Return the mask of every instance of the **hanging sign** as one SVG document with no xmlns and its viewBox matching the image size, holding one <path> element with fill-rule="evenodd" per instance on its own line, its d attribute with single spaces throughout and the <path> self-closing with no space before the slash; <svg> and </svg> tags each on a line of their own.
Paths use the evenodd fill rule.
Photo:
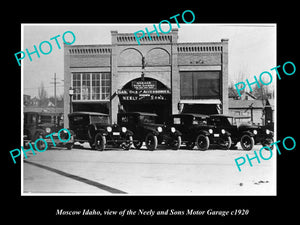
<svg viewBox="0 0 300 225">
<path fill-rule="evenodd" d="M 170 99 L 171 93 L 172 92 L 168 89 L 154 90 L 135 90 L 124 89 L 120 90 L 117 90 L 117 93 L 120 99 L 124 101 L 131 101 L 150 100 L 166 100 Z"/>
<path fill-rule="evenodd" d="M 132 88 L 135 90 L 152 90 L 157 89 L 157 82 L 155 81 L 132 81 L 131 84 L 132 84 Z"/>
</svg>

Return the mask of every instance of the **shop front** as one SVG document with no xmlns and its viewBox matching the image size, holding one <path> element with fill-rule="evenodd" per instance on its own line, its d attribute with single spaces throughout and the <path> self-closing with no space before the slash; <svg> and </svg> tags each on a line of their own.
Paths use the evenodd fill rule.
<svg viewBox="0 0 300 225">
<path fill-rule="evenodd" d="M 67 114 L 73 111 L 101 112 L 109 114 L 112 122 L 117 122 L 117 112 L 143 112 L 156 113 L 162 123 L 167 121 L 171 114 L 185 113 L 185 112 L 205 114 L 228 113 L 228 39 L 223 39 L 219 42 L 198 42 L 178 43 L 178 29 L 174 29 L 169 33 L 150 38 L 141 39 L 141 45 L 137 44 L 133 33 L 120 33 L 111 30 L 112 45 L 64 45 L 64 123 L 68 127 Z M 69 93 L 70 89 L 74 90 L 71 98 Z"/>
<path fill-rule="evenodd" d="M 160 122 L 166 121 L 171 113 L 172 108 L 171 97 L 171 90 L 164 85 L 164 84 L 159 81 L 152 78 L 138 78 L 129 82 L 121 89 L 117 91 L 117 96 L 118 94 L 120 104 L 119 111 L 128 112 L 143 112 L 156 113 L 159 117 Z"/>
</svg>

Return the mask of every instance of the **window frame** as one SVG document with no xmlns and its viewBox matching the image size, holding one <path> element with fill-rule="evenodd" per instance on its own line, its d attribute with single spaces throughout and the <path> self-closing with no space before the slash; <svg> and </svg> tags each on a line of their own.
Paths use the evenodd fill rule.
<svg viewBox="0 0 300 225">
<path fill-rule="evenodd" d="M 111 91 L 111 73 L 109 72 L 71 72 L 71 86 L 75 89 L 74 94 L 72 97 L 72 101 L 75 102 L 95 102 L 93 101 L 102 102 L 108 102 L 110 101 Z M 85 88 L 89 91 L 86 94 L 83 90 L 83 84 L 86 83 L 89 85 Z M 75 91 L 78 89 L 79 87 L 79 91 Z M 83 80 L 84 76 L 86 78 Z M 101 85 L 105 84 L 105 86 Z M 75 81 L 76 83 L 73 82 Z"/>
<path fill-rule="evenodd" d="M 222 71 L 218 70 L 203 70 L 199 71 L 195 70 L 190 70 L 192 71 L 181 71 L 179 72 L 180 76 L 180 99 L 184 100 L 187 99 L 221 99 L 222 97 Z M 209 72 L 216 73 L 217 73 L 219 78 L 217 79 L 218 81 L 218 92 L 219 92 L 218 96 L 197 96 L 197 91 L 196 86 L 199 84 L 196 84 L 196 78 L 195 74 L 200 73 L 211 73 Z M 186 95 L 186 93 L 183 97 L 182 93 L 187 91 L 182 89 L 183 82 L 185 82 L 185 84 L 190 84 L 187 86 L 190 86 L 190 89 L 187 89 L 191 92 L 191 96 Z M 183 81 L 185 75 L 192 77 L 190 78 L 191 80 L 190 81 L 188 80 Z"/>
</svg>

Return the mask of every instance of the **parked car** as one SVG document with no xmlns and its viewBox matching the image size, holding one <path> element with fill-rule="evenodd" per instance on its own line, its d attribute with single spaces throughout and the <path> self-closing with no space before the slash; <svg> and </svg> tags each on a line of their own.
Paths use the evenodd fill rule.
<svg viewBox="0 0 300 225">
<path fill-rule="evenodd" d="M 73 131 L 75 135 L 75 140 L 81 143 L 88 142 L 91 148 L 101 151 L 105 149 L 106 145 L 110 145 L 114 147 L 120 147 L 125 150 L 129 150 L 132 143 L 132 137 L 133 133 L 124 126 L 120 126 L 116 124 L 110 124 L 109 120 L 109 116 L 106 114 L 94 112 L 75 112 L 68 115 L 69 121 L 69 130 Z"/>
<path fill-rule="evenodd" d="M 171 122 L 172 127 L 173 126 L 182 133 L 182 141 L 186 144 L 187 148 L 192 149 L 196 145 L 199 150 L 207 150 L 210 146 L 210 144 L 218 144 L 224 148 L 229 149 L 231 145 L 231 134 L 226 129 L 214 126 L 215 125 L 209 125 L 207 120 L 209 116 L 199 114 L 187 113 L 178 114 L 172 115 Z"/>
<path fill-rule="evenodd" d="M 180 148 L 181 142 L 181 133 L 173 127 L 162 124 L 157 123 L 158 116 L 154 113 L 136 112 L 129 112 L 125 113 L 118 113 L 118 124 L 122 126 L 126 126 L 134 132 L 133 139 L 133 143 L 136 149 L 140 149 L 145 141 L 147 149 L 151 150 L 155 150 L 159 144 L 164 144 L 171 148 L 176 150 Z"/>
<path fill-rule="evenodd" d="M 213 114 L 215 115 L 210 115 L 210 122 L 215 125 L 219 127 L 221 127 L 227 130 L 231 133 L 232 142 L 232 146 L 235 146 L 239 141 L 244 151 L 245 150 L 251 150 L 255 144 L 261 143 L 264 146 L 270 146 L 271 143 L 273 143 L 273 131 L 269 129 L 271 127 L 252 125 L 254 124 L 243 124 L 237 125 L 236 118 L 232 116 L 219 114 Z"/>
<path fill-rule="evenodd" d="M 45 139 L 49 147 L 53 144 L 50 136 L 46 138 L 46 136 L 50 134 L 56 132 L 52 136 L 55 143 L 54 145 L 68 147 L 66 148 L 71 149 L 74 142 L 72 134 L 71 139 L 66 143 L 61 142 L 58 138 L 57 132 L 63 128 L 63 121 L 61 113 L 39 112 L 24 112 L 24 132 L 23 134 L 24 146 L 28 146 L 28 143 L 35 142 L 37 139 L 41 138 Z M 45 149 L 44 142 L 39 141 L 36 146 L 40 149 Z"/>
</svg>

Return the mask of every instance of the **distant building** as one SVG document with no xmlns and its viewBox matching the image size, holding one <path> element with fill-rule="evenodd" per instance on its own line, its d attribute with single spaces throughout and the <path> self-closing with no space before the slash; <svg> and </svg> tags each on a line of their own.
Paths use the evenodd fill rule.
<svg viewBox="0 0 300 225">
<path fill-rule="evenodd" d="M 30 104 L 31 96 L 29 95 L 23 94 L 23 102 L 24 106 L 29 105 Z"/>
<path fill-rule="evenodd" d="M 249 117 L 246 121 L 253 122 L 254 124 L 258 124 L 260 125 L 264 124 L 264 119 L 263 112 L 264 106 L 262 102 L 262 100 L 239 100 L 229 99 L 229 114 L 234 116 L 241 117 Z M 245 118 L 243 120 L 245 123 Z"/>
</svg>

